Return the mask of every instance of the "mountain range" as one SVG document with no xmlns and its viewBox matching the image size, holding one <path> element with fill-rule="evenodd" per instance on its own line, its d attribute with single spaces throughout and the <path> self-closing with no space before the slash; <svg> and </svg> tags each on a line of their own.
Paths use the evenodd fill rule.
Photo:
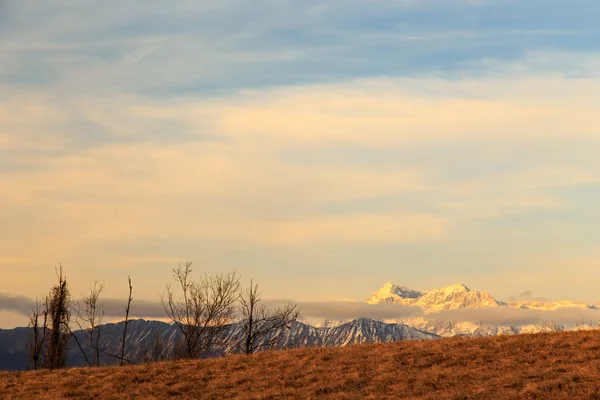
<svg viewBox="0 0 600 400">
<path fill-rule="evenodd" d="M 505 303 L 499 302 L 486 292 L 471 290 L 462 284 L 453 285 L 431 290 L 427 292 L 422 292 L 411 289 L 407 287 L 388 282 L 379 290 L 366 300 L 369 304 L 392 303 L 418 306 L 422 308 L 427 312 L 454 309 L 468 307 L 472 308 L 491 307 L 505 305 Z"/>
<path fill-rule="evenodd" d="M 402 285 L 388 282 L 365 301 L 370 304 L 393 303 L 418 306 L 423 308 L 427 312 L 464 308 L 475 308 L 505 306 L 523 309 L 546 310 L 555 310 L 561 308 L 572 308 L 597 309 L 597 305 L 589 305 L 582 302 L 570 301 L 545 302 L 539 301 L 510 301 L 506 302 L 497 300 L 488 293 L 476 290 L 472 290 L 462 284 L 457 284 L 434 289 L 424 292 L 414 290 Z"/>
<path fill-rule="evenodd" d="M 419 307 L 423 311 L 422 315 L 396 320 L 386 320 L 386 322 L 400 322 L 408 325 L 443 337 L 460 336 L 484 336 L 506 334 L 533 333 L 552 330 L 594 328 L 599 325 L 595 321 L 600 320 L 600 311 L 596 317 L 594 311 L 599 311 L 597 306 L 575 301 L 557 301 L 553 302 L 531 301 L 499 301 L 487 292 L 472 290 L 462 284 L 456 284 L 423 292 L 390 282 L 388 282 L 365 301 L 370 304 L 380 304 L 391 303 Z M 527 310 L 540 312 L 561 310 L 567 313 L 573 310 L 587 310 L 591 311 L 590 315 L 594 315 L 594 320 L 584 321 L 578 325 L 564 326 L 552 321 L 543 321 L 527 324 L 487 323 L 486 324 L 460 319 L 465 314 L 457 311 L 480 309 L 479 315 L 492 314 L 510 313 L 515 314 L 515 310 Z M 449 316 L 442 311 L 455 310 L 452 320 L 442 320 L 440 315 Z M 330 320 L 326 322 L 331 326 L 337 323 Z M 345 321 L 336 321 L 340 323 Z"/>
<path fill-rule="evenodd" d="M 263 349 L 284 349 L 306 347 L 346 346 L 361 343 L 374 343 L 407 340 L 418 340 L 439 339 L 437 335 L 414 328 L 404 324 L 386 323 L 366 318 L 360 318 L 334 327 L 315 327 L 296 321 L 289 330 L 276 333 L 263 339 L 259 346 Z M 158 321 L 148 321 L 141 319 L 130 321 L 127 332 L 125 358 L 136 363 L 162 360 L 168 358 L 176 342 L 181 336 L 177 326 Z M 17 328 L 8 330 L 0 330 L 0 369 L 23 370 L 27 368 L 28 343 L 32 333 L 31 328 Z M 223 333 L 223 337 L 217 341 L 226 344 L 210 350 L 211 356 L 221 356 L 240 352 L 239 344 L 242 338 L 241 323 L 234 323 L 227 326 Z M 100 347 L 110 354 L 118 354 L 124 322 L 101 325 Z M 68 348 L 67 366 L 85 366 L 87 362 L 77 342 L 85 344 L 84 331 L 74 331 L 77 341 L 71 337 Z M 116 364 L 118 360 L 110 355 L 104 353 L 101 357 L 101 364 L 106 365 Z M 89 360 L 94 360 L 91 349 L 83 348 Z M 280 334 L 274 345 L 266 345 L 273 342 L 274 336 Z"/>
<path fill-rule="evenodd" d="M 424 340 L 456 336 L 483 336 L 539 332 L 543 331 L 582 328 L 573 326 L 564 327 L 550 321 L 532 324 L 482 323 L 460 317 L 462 311 L 484 314 L 501 311 L 524 313 L 531 312 L 565 310 L 583 310 L 598 311 L 597 306 L 573 301 L 548 302 L 532 301 L 499 301 L 488 293 L 469 289 L 466 285 L 456 284 L 423 292 L 389 282 L 366 299 L 367 304 L 396 304 L 415 307 L 421 313 L 402 319 L 376 321 L 366 316 L 352 320 L 340 320 L 330 319 L 311 324 L 300 321 L 294 322 L 289 330 L 276 333 L 278 337 L 275 346 L 265 346 L 273 341 L 274 336 L 263 338 L 263 348 L 282 349 L 305 347 L 346 346 L 358 343 L 373 343 L 406 340 Z M 181 334 L 176 326 L 158 321 L 148 321 L 142 319 L 131 321 L 128 330 L 124 357 L 135 362 L 158 361 L 168 357 Z M 0 369 L 27 369 L 27 346 L 32 331 L 28 328 L 16 328 L 8 330 L 0 330 Z M 227 344 L 211 350 L 211 355 L 220 356 L 238 352 L 242 334 L 240 322 L 227 325 L 220 342 Z M 123 327 L 123 322 L 102 325 L 101 347 L 111 354 L 118 353 Z M 76 340 L 71 338 L 67 360 L 69 366 L 86 366 L 86 361 L 76 342 L 85 343 L 84 332 L 75 331 Z M 117 359 L 105 353 L 101 358 L 102 364 L 115 364 Z M 92 352 L 86 350 L 88 358 L 92 359 Z M 595 327 L 591 320 L 587 328 Z M 453 318 L 447 318 L 452 313 Z"/>
</svg>

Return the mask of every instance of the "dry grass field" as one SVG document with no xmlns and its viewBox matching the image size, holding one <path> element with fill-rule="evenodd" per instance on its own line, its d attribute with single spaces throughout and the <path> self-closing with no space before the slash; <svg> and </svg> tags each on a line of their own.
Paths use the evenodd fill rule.
<svg viewBox="0 0 600 400">
<path fill-rule="evenodd" d="M 455 338 L 436 341 L 417 341 L 335 348 L 304 349 L 263 353 L 251 356 L 232 356 L 220 359 L 159 363 L 125 367 L 78 368 L 55 371 L 8 372 L 0 373 L 0 397 L 4 399 L 37 398 L 44 399 L 67 398 L 155 398 L 226 399 L 237 398 L 268 399 L 293 398 L 308 399 L 328 398 L 335 399 L 383 399 L 387 398 L 450 399 L 600 399 L 600 331 L 587 331 L 485 338 Z"/>
</svg>

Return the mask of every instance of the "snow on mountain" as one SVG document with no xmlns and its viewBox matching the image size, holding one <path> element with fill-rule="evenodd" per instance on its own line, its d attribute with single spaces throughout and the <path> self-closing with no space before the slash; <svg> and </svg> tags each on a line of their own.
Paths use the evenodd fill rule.
<svg viewBox="0 0 600 400">
<path fill-rule="evenodd" d="M 328 328 L 317 328 L 297 322 L 293 324 L 290 330 L 284 332 L 276 348 L 281 349 L 285 348 L 333 346 L 338 347 L 361 343 L 380 343 L 407 340 L 422 340 L 437 339 L 440 337 L 432 333 L 423 331 L 405 324 L 398 324 L 394 323 L 390 324 L 366 318 L 359 318 L 340 325 Z"/>
<path fill-rule="evenodd" d="M 383 287 L 366 300 L 367 303 L 372 304 L 390 303 L 413 304 L 417 299 L 423 295 L 423 293 L 409 288 L 405 286 L 398 285 L 388 281 Z"/>
<path fill-rule="evenodd" d="M 343 325 L 323 331 L 323 342 L 325 346 L 345 346 L 360 343 L 372 343 L 389 342 L 403 340 L 417 340 L 436 339 L 440 336 L 417 329 L 404 324 L 390 324 L 366 318 L 359 318 Z"/>
<path fill-rule="evenodd" d="M 487 292 L 472 290 L 462 284 L 456 284 L 430 290 L 426 292 L 420 292 L 388 281 L 383 287 L 371 295 L 365 302 L 371 304 L 394 303 L 419 306 L 423 308 L 425 312 L 431 312 L 463 308 L 480 308 L 487 307 L 508 306 L 516 308 L 538 310 L 555 310 L 565 308 L 598 309 L 598 305 L 589 305 L 583 302 L 573 301 L 558 301 L 552 302 L 530 301 L 515 301 L 503 302 L 497 300 Z"/>
<path fill-rule="evenodd" d="M 489 293 L 471 290 L 461 283 L 432 290 L 421 296 L 415 304 L 422 307 L 427 311 L 434 311 L 447 310 L 467 307 L 472 308 L 495 307 L 500 305 Z"/>
<path fill-rule="evenodd" d="M 474 337 L 478 337 L 519 334 L 519 329 L 514 327 L 506 326 L 487 325 L 466 321 L 433 320 L 422 317 L 415 317 L 408 320 L 404 321 L 405 324 L 423 331 L 430 332 L 442 337 L 469 336 Z"/>
<path fill-rule="evenodd" d="M 589 305 L 582 302 L 570 301 L 543 302 L 537 301 L 512 301 L 506 302 L 498 301 L 488 293 L 476 290 L 472 290 L 462 284 L 457 284 L 422 292 L 388 282 L 365 301 L 371 304 L 393 303 L 417 306 L 423 308 L 423 315 L 400 320 L 386 320 L 385 323 L 403 323 L 420 330 L 436 334 L 443 337 L 460 336 L 483 336 L 507 334 L 530 333 L 552 331 L 564 329 L 581 329 L 585 324 L 564 327 L 551 323 L 546 322 L 535 325 L 520 326 L 488 325 L 468 321 L 452 320 L 436 320 L 435 313 L 440 311 L 470 308 L 505 307 L 543 311 L 550 311 L 565 308 L 574 308 L 594 310 L 600 309 L 599 305 Z"/>
<path fill-rule="evenodd" d="M 497 301 L 488 293 L 469 289 L 464 284 L 458 284 L 431 290 L 427 292 L 421 292 L 389 282 L 367 299 L 366 302 L 371 304 L 394 303 L 420 306 L 427 312 L 454 309 L 466 307 L 476 308 L 497 306 L 504 304 Z"/>
</svg>

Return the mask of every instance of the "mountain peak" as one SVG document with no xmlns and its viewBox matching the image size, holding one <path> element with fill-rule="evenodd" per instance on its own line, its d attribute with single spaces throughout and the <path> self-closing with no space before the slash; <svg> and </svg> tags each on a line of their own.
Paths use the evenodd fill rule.
<svg viewBox="0 0 600 400">
<path fill-rule="evenodd" d="M 427 292 L 420 292 L 392 282 L 387 282 L 384 286 L 367 299 L 367 303 L 373 304 L 388 303 L 394 303 L 419 306 L 427 312 L 460 308 L 477 308 L 504 305 L 497 301 L 488 293 L 469 289 L 466 285 L 459 283 L 434 289 Z"/>
<path fill-rule="evenodd" d="M 434 289 L 428 292 L 419 299 L 416 304 L 428 311 L 435 311 L 453 309 L 466 307 L 471 308 L 477 308 L 495 306 L 501 305 L 488 293 L 475 290 L 471 290 L 463 284 L 453 284 L 455 285 L 446 286 L 438 289 Z"/>
<path fill-rule="evenodd" d="M 445 286 L 437 290 L 440 290 L 454 292 L 470 292 L 471 290 L 465 285 L 461 283 L 460 283 L 452 285 L 446 286 Z"/>
<path fill-rule="evenodd" d="M 392 282 L 386 282 L 380 289 L 367 299 L 367 303 L 375 304 L 380 303 L 405 303 L 408 301 L 413 301 L 423 295 L 423 293 L 412 289 L 402 285 L 398 285 Z"/>
</svg>

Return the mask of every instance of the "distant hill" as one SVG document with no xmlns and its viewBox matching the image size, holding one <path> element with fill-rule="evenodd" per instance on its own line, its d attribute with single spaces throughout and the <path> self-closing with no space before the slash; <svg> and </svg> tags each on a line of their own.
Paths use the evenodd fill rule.
<svg viewBox="0 0 600 400">
<path fill-rule="evenodd" d="M 437 335 L 419 330 L 403 324 L 388 324 L 365 318 L 361 318 L 332 328 L 317 328 L 296 321 L 288 332 L 284 330 L 273 349 L 282 349 L 312 347 L 344 346 L 360 343 L 377 343 L 421 339 L 438 339 Z M 128 327 L 125 354 L 125 358 L 136 362 L 155 361 L 168 358 L 180 334 L 176 326 L 157 321 L 131 320 Z M 17 328 L 10 330 L 0 330 L 0 369 L 21 370 L 27 369 L 27 344 L 33 332 L 29 328 Z M 101 325 L 101 346 L 109 353 L 118 354 L 124 322 Z M 230 324 L 225 331 L 223 341 L 228 345 L 212 349 L 213 356 L 219 356 L 235 353 L 242 336 L 240 324 Z M 75 340 L 70 339 L 67 360 L 67 366 L 86 366 L 86 361 Z M 107 365 L 116 364 L 118 360 L 105 353 L 101 358 L 102 364 Z M 76 330 L 75 334 L 81 344 L 85 343 L 84 333 Z M 88 349 L 88 359 L 93 360 L 92 352 Z M 270 341 L 271 337 L 263 339 L 263 342 Z"/>
</svg>

